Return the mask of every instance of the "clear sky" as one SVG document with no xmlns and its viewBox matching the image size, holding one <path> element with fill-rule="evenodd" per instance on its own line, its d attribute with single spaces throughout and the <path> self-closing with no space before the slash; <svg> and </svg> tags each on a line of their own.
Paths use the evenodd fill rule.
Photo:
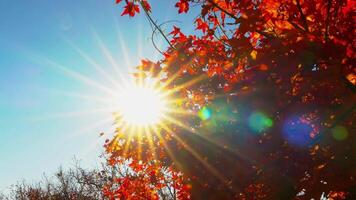
<svg viewBox="0 0 356 200">
<path fill-rule="evenodd" d="M 0 0 L 0 191 L 25 178 L 29 182 L 39 180 L 43 173 L 51 174 L 61 166 L 67 167 L 73 164 L 74 156 L 82 161 L 83 166 L 95 167 L 105 138 L 98 137 L 100 132 L 112 133 L 112 120 L 109 105 L 101 100 L 111 98 L 102 88 L 113 88 L 112 80 L 118 80 L 118 73 L 128 77 L 128 67 L 138 65 L 140 58 L 149 58 L 154 59 L 158 56 L 150 41 L 151 29 L 143 14 L 136 18 L 120 17 L 121 9 L 114 4 L 114 0 L 63 0 L 59 1 L 49 0 Z M 177 11 L 174 7 L 173 0 L 153 0 L 153 17 L 161 22 L 177 19 Z M 194 29 L 191 24 L 182 28 L 189 32 Z M 188 16 L 180 16 L 179 20 L 186 24 Z M 107 52 L 112 55 L 111 59 Z"/>
</svg>

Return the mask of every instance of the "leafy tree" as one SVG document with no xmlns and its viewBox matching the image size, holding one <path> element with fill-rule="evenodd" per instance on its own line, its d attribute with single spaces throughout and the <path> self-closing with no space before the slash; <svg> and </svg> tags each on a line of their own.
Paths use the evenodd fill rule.
<svg viewBox="0 0 356 200">
<path fill-rule="evenodd" d="M 143 185 L 147 183 L 143 174 L 147 169 L 141 169 L 141 171 L 131 169 L 128 165 L 133 166 L 128 163 L 126 167 L 113 167 L 107 163 L 102 163 L 100 168 L 88 170 L 80 166 L 78 162 L 76 162 L 74 167 L 64 170 L 61 168 L 51 177 L 44 176 L 41 182 L 37 182 L 32 184 L 24 181 L 10 187 L 10 191 L 6 195 L 0 193 L 0 200 L 93 200 L 118 199 L 173 199 L 180 196 L 174 190 L 173 185 L 178 183 L 171 181 L 177 179 L 175 176 L 180 177 L 182 175 L 172 173 L 168 178 L 167 174 L 163 184 L 157 192 L 157 196 L 152 196 L 153 193 L 140 193 L 140 191 L 148 191 L 149 185 Z M 118 183 L 123 184 L 115 191 L 115 195 L 108 194 L 108 187 L 113 188 L 119 186 L 112 183 Z"/>
<path fill-rule="evenodd" d="M 135 179 L 115 180 L 105 189 L 109 196 L 118 195 L 136 195 L 138 190 L 146 198 L 157 198 L 157 189 L 162 187 L 163 177 L 162 172 L 166 165 L 171 167 L 170 175 L 182 171 L 187 178 L 179 177 L 179 184 L 173 186 L 183 196 L 177 196 L 178 199 L 191 198 L 187 193 L 191 190 L 192 199 L 306 199 L 323 197 L 338 199 L 354 196 L 355 180 L 355 114 L 355 72 L 354 5 L 354 1 L 344 0 L 177 0 L 175 5 L 180 15 L 189 12 L 191 6 L 200 7 L 200 12 L 193 22 L 197 31 L 190 35 L 183 33 L 178 26 L 173 26 L 172 31 L 166 35 L 152 17 L 152 9 L 148 0 L 116 0 L 116 4 L 124 5 L 122 14 L 132 17 L 143 11 L 155 29 L 168 42 L 168 48 L 163 53 L 162 59 L 156 62 L 144 59 L 138 68 L 138 77 L 158 77 L 166 88 L 178 92 L 174 93 L 176 99 L 182 99 L 176 106 L 194 113 L 193 117 L 182 116 L 177 120 L 189 125 L 171 124 L 169 129 L 160 129 L 155 136 L 142 136 L 131 139 L 118 128 L 116 137 L 105 144 L 111 165 L 121 165 L 129 159 L 135 172 L 144 174 L 139 180 Z M 112 184 L 119 184 L 119 188 L 113 189 Z"/>
<path fill-rule="evenodd" d="M 101 169 L 89 171 L 77 166 L 69 171 L 59 170 L 54 179 L 45 179 L 43 183 L 34 185 L 21 183 L 14 186 L 9 196 L 0 195 L 0 199 L 130 199 L 134 200 L 149 199 L 344 199 L 355 197 L 356 180 L 355 109 L 355 76 L 354 1 L 344 0 L 179 0 L 174 4 L 179 15 L 189 12 L 191 6 L 199 7 L 200 11 L 193 21 L 197 31 L 189 35 L 181 31 L 180 27 L 174 25 L 167 35 L 153 19 L 150 2 L 146 0 L 116 0 L 117 4 L 123 5 L 122 15 L 133 17 L 143 11 L 152 25 L 154 33 L 159 32 L 169 45 L 158 61 L 143 60 L 136 73 L 138 81 L 150 77 L 161 79 L 159 85 L 172 92 L 171 98 L 177 101 L 171 106 L 190 114 L 175 114 L 175 122 L 157 127 L 154 133 L 139 135 L 128 135 L 118 126 L 114 138 L 106 141 L 105 146 L 107 162 L 103 164 Z"/>
</svg>

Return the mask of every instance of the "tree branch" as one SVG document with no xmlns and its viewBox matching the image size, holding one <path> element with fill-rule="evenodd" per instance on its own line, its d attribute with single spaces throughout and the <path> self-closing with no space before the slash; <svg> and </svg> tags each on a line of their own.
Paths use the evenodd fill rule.
<svg viewBox="0 0 356 200">
<path fill-rule="evenodd" d="M 324 36 L 325 42 L 327 42 L 328 38 L 329 27 L 330 19 L 331 2 L 331 0 L 328 0 L 327 5 L 327 11 L 326 24 Z"/>
<path fill-rule="evenodd" d="M 220 10 L 229 16 L 233 18 L 237 21 L 239 21 L 239 18 L 238 18 L 234 15 L 231 13 L 227 11 L 212 0 L 208 0 L 208 2 L 212 4 L 212 5 Z"/>
<path fill-rule="evenodd" d="M 169 45 L 170 47 L 174 49 L 173 45 L 172 45 L 167 37 L 160 28 L 153 20 L 149 13 L 146 9 L 144 5 L 143 7 L 142 1 L 140 1 L 141 6 L 143 9 L 150 23 L 152 23 L 155 27 L 160 33 Z"/>
<path fill-rule="evenodd" d="M 206 0 L 210 3 L 215 7 L 237 21 L 240 21 L 240 19 L 220 6 L 212 0 Z M 259 30 L 255 30 L 255 32 L 260 33 L 258 34 L 262 35 L 267 38 L 273 38 L 273 36 L 265 32 Z"/>
<path fill-rule="evenodd" d="M 301 7 L 300 2 L 299 0 L 296 0 L 298 10 L 299 10 L 302 20 L 303 26 L 306 32 L 309 32 L 309 30 L 307 22 L 306 17 L 303 12 Z"/>
<path fill-rule="evenodd" d="M 305 29 L 303 29 L 299 24 L 292 22 L 294 21 L 288 20 L 289 23 L 295 28 L 302 31 L 305 31 Z"/>
</svg>

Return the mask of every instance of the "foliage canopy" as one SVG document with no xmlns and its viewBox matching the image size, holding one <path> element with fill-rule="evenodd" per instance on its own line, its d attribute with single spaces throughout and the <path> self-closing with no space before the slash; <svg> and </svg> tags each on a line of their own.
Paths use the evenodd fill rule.
<svg viewBox="0 0 356 200">
<path fill-rule="evenodd" d="M 150 22 L 168 43 L 168 48 L 162 52 L 163 56 L 161 60 L 155 61 L 143 60 L 136 75 L 140 79 L 147 77 L 157 77 L 166 85 L 167 89 L 181 88 L 176 95 L 181 100 L 178 106 L 193 113 L 193 117 L 182 117 L 181 121 L 188 125 L 189 129 L 171 123 L 171 129 L 160 130 L 159 136 L 144 136 L 130 140 L 119 128 L 116 136 L 105 145 L 109 158 L 109 163 L 115 165 L 131 159 L 138 170 L 150 170 L 143 173 L 152 175 L 144 182 L 145 187 L 165 178 L 155 173 L 169 165 L 172 169 L 172 175 L 181 170 L 185 175 L 186 179 L 177 178 L 179 184 L 173 187 L 179 191 L 178 199 L 291 199 L 318 198 L 322 195 L 335 199 L 342 199 L 355 195 L 351 188 L 355 187 L 355 124 L 355 60 L 354 1 L 344 0 L 178 0 L 174 5 L 180 15 L 189 12 L 191 6 L 200 7 L 200 12 L 193 22 L 196 28 L 194 34 L 184 34 L 178 26 L 173 26 L 170 33 L 165 34 L 152 18 L 151 13 L 155 12 L 151 7 L 150 2 L 145 0 L 117 0 L 116 3 L 124 5 L 122 15 L 134 16 L 142 11 L 146 14 Z M 127 186 L 120 182 L 117 191 L 111 184 L 108 190 L 108 195 L 114 195 Z M 154 188 L 140 190 L 154 194 L 159 185 L 154 184 Z M 200 79 L 193 84 L 183 84 Z M 151 142 L 155 144 L 153 149 L 149 147 Z M 133 184 L 135 180 L 130 180 L 128 185 Z"/>
</svg>

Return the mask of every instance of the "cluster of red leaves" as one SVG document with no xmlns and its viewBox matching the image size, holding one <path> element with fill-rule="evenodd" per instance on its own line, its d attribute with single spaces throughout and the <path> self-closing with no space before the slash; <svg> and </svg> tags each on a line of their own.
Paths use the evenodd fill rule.
<svg viewBox="0 0 356 200">
<path fill-rule="evenodd" d="M 140 8 L 139 4 L 141 4 L 144 10 L 148 11 L 146 12 L 151 12 L 151 7 L 149 3 L 145 0 L 141 0 L 138 2 L 125 0 L 126 6 L 125 4 L 124 9 L 121 15 L 121 16 L 125 15 L 129 15 L 131 17 L 135 16 L 136 13 L 140 13 Z M 118 4 L 122 2 L 122 0 L 116 0 L 116 4 Z"/>
<path fill-rule="evenodd" d="M 186 200 L 190 199 L 189 191 L 190 187 L 184 183 L 184 180 L 182 175 L 170 169 L 164 168 L 157 163 L 144 163 L 141 161 L 132 160 L 131 162 L 121 166 L 127 168 L 127 172 L 119 177 L 114 178 L 106 184 L 103 188 L 103 192 L 105 196 L 109 199 L 141 200 L 146 199 L 158 200 L 164 198 L 174 198 Z M 118 165 L 119 163 L 114 164 Z"/>
<path fill-rule="evenodd" d="M 200 14 L 193 22 L 199 32 L 190 35 L 184 34 L 180 27 L 174 26 L 169 35 L 170 44 L 159 62 L 144 60 L 138 68 L 141 74 L 155 76 L 162 73 L 168 78 L 175 77 L 168 87 L 174 87 L 206 75 L 204 81 L 186 86 L 180 94 L 186 102 L 180 105 L 189 109 L 200 108 L 205 104 L 211 102 L 214 97 L 229 94 L 227 101 L 232 102 L 236 101 L 253 103 L 270 111 L 276 120 L 282 122 L 292 112 L 316 113 L 320 116 L 318 127 L 310 136 L 314 138 L 326 137 L 321 134 L 344 119 L 343 124 L 347 127 L 353 127 L 352 117 L 335 118 L 353 105 L 356 73 L 354 66 L 356 40 L 354 36 L 354 17 L 353 10 L 355 3 L 350 0 L 263 0 L 259 1 L 251 0 L 177 0 L 175 6 L 180 14 L 188 12 L 191 5 L 201 6 Z M 327 140 L 324 148 L 319 148 L 308 155 L 293 148 L 279 138 L 272 142 L 273 136 L 267 135 L 257 139 L 258 144 L 266 143 L 265 153 L 259 155 L 252 153 L 257 150 L 245 145 L 245 154 L 257 161 L 262 166 L 275 162 L 286 168 L 294 183 L 293 187 L 300 189 L 309 184 L 311 189 L 324 176 L 335 182 L 323 187 L 331 191 L 336 187 L 338 194 L 347 195 L 340 190 L 349 187 L 354 178 L 346 175 L 333 176 L 331 171 L 340 167 L 333 162 L 336 147 L 340 148 L 339 152 L 348 152 L 352 141 L 343 149 Z M 243 177 L 237 181 L 235 175 L 229 177 L 229 184 L 244 189 L 236 190 L 231 194 L 227 188 L 226 195 L 234 196 L 238 198 L 249 198 L 254 191 L 258 191 L 253 198 L 273 198 L 266 193 L 276 193 L 278 185 L 270 182 L 273 178 L 267 179 L 266 170 L 253 165 L 253 176 L 260 177 L 264 174 L 261 180 L 249 180 L 243 185 Z M 169 160 L 163 143 L 155 144 L 156 150 L 137 151 L 138 147 L 145 144 L 148 150 L 151 141 L 147 140 L 126 141 L 128 148 L 107 146 L 113 164 L 119 163 L 118 157 L 141 159 L 152 158 L 152 153 L 159 155 L 157 160 Z M 132 16 L 139 12 L 138 4 L 151 11 L 148 1 L 127 1 L 122 14 Z M 215 166 L 226 174 L 233 173 L 224 167 L 229 161 L 223 162 L 223 153 L 209 151 L 210 155 L 202 156 L 207 159 L 215 157 Z M 202 179 L 208 179 L 202 169 L 194 170 L 192 166 L 190 174 Z M 308 171 L 316 178 L 307 182 L 297 180 Z M 316 188 L 314 193 L 310 190 L 309 197 L 314 197 L 321 192 Z M 231 142 L 230 138 L 214 138 L 225 142 L 224 145 Z M 168 134 L 164 140 L 171 141 L 174 136 Z M 324 165 L 326 158 L 332 164 Z M 211 181 L 210 189 L 216 185 Z M 345 182 L 341 185 L 335 185 L 337 182 Z M 205 189 L 206 181 L 202 181 Z M 339 161 L 345 164 L 349 161 Z"/>
<path fill-rule="evenodd" d="M 163 141 L 170 141 L 171 139 L 169 135 L 164 136 L 164 140 L 156 137 L 148 136 L 144 134 L 137 134 L 133 137 L 129 136 L 131 134 L 124 134 L 117 130 L 115 137 L 110 140 L 106 140 L 105 146 L 108 165 L 113 167 L 124 168 L 126 169 L 126 173 L 121 173 L 118 177 L 108 181 L 103 190 L 104 195 L 110 199 L 130 199 L 134 200 L 172 198 L 186 200 L 190 199 L 190 195 L 189 191 L 191 187 L 188 183 L 183 174 L 172 168 L 167 166 L 167 156 L 164 150 L 164 146 Z"/>
<path fill-rule="evenodd" d="M 202 31 L 202 35 L 186 35 L 175 25 L 171 33 L 171 47 L 166 50 L 164 59 L 159 62 L 167 70 L 168 76 L 177 73 L 195 75 L 206 73 L 210 78 L 217 77 L 223 79 L 210 85 L 214 87 L 218 86 L 226 91 L 232 91 L 242 83 L 250 82 L 259 77 L 267 78 L 280 89 L 280 94 L 288 94 L 280 101 L 284 101 L 292 96 L 300 97 L 305 103 L 320 103 L 327 104 L 332 101 L 335 105 L 343 103 L 336 96 L 343 92 L 335 89 L 335 85 L 345 84 L 354 85 L 355 71 L 352 64 L 355 58 L 355 48 L 356 42 L 353 36 L 353 21 L 351 9 L 353 3 L 345 0 L 341 1 L 308 0 L 304 1 L 254 1 L 246 0 L 242 1 L 226 0 L 211 1 L 207 0 L 196 3 L 201 5 L 201 14 L 195 21 L 196 29 Z M 176 5 L 178 13 L 187 12 L 192 1 L 186 0 L 179 0 Z M 330 76 L 328 81 L 324 76 Z M 307 89 L 311 85 L 316 86 Z"/>
</svg>

